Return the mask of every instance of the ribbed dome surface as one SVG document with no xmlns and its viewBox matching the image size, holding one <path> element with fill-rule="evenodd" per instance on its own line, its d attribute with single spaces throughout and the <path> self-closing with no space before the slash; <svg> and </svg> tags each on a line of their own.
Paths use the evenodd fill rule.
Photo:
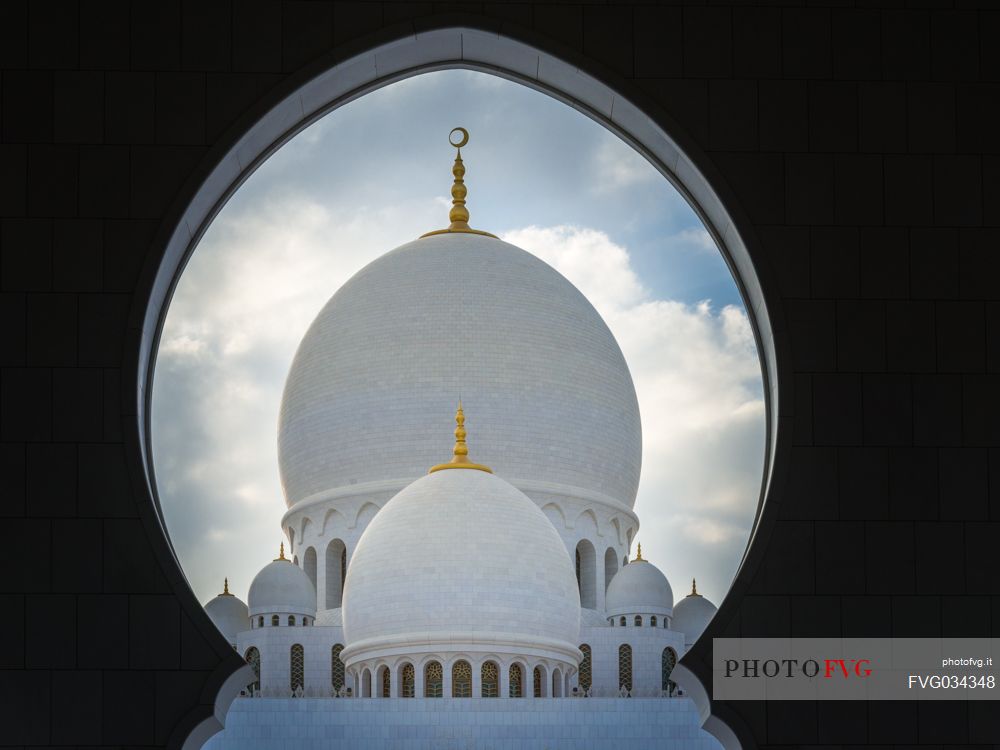
<svg viewBox="0 0 1000 750">
<path fill-rule="evenodd" d="M 651 613 L 671 615 L 673 607 L 673 593 L 667 578 L 657 567 L 645 560 L 636 560 L 623 567 L 612 579 L 606 594 L 606 611 L 610 615 Z"/>
<path fill-rule="evenodd" d="M 229 643 L 235 644 L 237 634 L 250 628 L 248 609 L 247 604 L 231 594 L 220 594 L 206 604 L 205 609 L 213 623 L 226 638 Z"/>
<path fill-rule="evenodd" d="M 701 635 L 717 611 L 716 605 L 701 595 L 693 594 L 687 596 L 678 602 L 674 610 L 671 629 L 684 633 L 685 637 L 685 646 L 690 647 Z"/>
<path fill-rule="evenodd" d="M 286 613 L 316 617 L 316 590 L 307 574 L 296 565 L 286 560 L 275 560 L 264 567 L 254 578 L 248 592 L 249 614 Z"/>
<path fill-rule="evenodd" d="M 386 480 L 400 480 L 400 487 L 418 478 L 447 451 L 451 416 L 460 395 L 469 414 L 473 453 L 516 487 L 532 481 L 562 484 L 610 497 L 630 507 L 634 502 L 640 472 L 641 434 L 636 394 L 624 358 L 608 327 L 584 296 L 558 272 L 531 254 L 500 240 L 473 234 L 445 234 L 417 240 L 384 255 L 361 270 L 331 298 L 303 337 L 286 381 L 279 423 L 279 467 L 288 506 L 339 488 Z"/>
<path fill-rule="evenodd" d="M 346 579 L 343 607 L 344 638 L 349 650 L 381 644 L 411 644 L 500 641 L 515 649 L 539 646 L 575 651 L 579 633 L 580 602 L 574 571 L 566 548 L 553 526 L 534 502 L 504 480 L 481 471 L 467 470 L 445 470 L 424 476 L 395 495 L 368 525 L 354 552 Z"/>
</svg>

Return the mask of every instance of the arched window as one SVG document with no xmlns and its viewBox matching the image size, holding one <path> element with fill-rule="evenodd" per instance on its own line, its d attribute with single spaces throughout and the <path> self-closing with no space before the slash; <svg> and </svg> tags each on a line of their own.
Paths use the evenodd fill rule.
<svg viewBox="0 0 1000 750">
<path fill-rule="evenodd" d="M 605 578 L 605 587 L 606 589 L 615 575 L 618 571 L 618 562 L 616 553 L 613 547 L 608 547 L 604 555 Z"/>
<path fill-rule="evenodd" d="M 654 614 L 650 619 L 650 627 L 654 627 L 653 628 L 657 627 L 657 618 Z"/>
<path fill-rule="evenodd" d="M 669 679 L 677 661 L 677 655 L 672 648 L 668 647 L 663 650 L 661 660 L 661 689 L 668 692 L 672 696 L 676 684 Z"/>
<path fill-rule="evenodd" d="M 481 669 L 481 696 L 488 698 L 499 697 L 499 672 L 497 664 L 491 661 L 483 662 Z"/>
<path fill-rule="evenodd" d="M 401 672 L 401 695 L 405 698 L 411 698 L 415 697 L 415 670 L 413 664 L 407 663 L 403 665 Z"/>
<path fill-rule="evenodd" d="M 581 539 L 576 546 L 577 580 L 582 607 L 593 609 L 597 607 L 596 592 L 596 553 L 591 542 L 586 539 Z"/>
<path fill-rule="evenodd" d="M 369 669 L 365 669 L 362 674 L 361 685 L 362 696 L 360 697 L 370 698 L 372 694 L 371 690 L 372 686 L 372 677 Z"/>
<path fill-rule="evenodd" d="M 345 572 L 344 565 L 344 556 L 347 550 L 344 543 L 341 539 L 337 538 L 332 540 L 327 544 L 323 554 L 325 571 L 325 584 L 322 592 L 317 589 L 317 596 L 323 600 L 326 609 L 333 609 L 342 607 L 343 581 Z"/>
<path fill-rule="evenodd" d="M 642 618 L 640 615 L 636 615 L 634 619 L 634 624 L 637 628 L 642 626 Z"/>
<path fill-rule="evenodd" d="M 251 694 L 255 691 L 260 689 L 260 655 L 259 650 L 255 647 L 250 647 L 245 654 L 245 660 L 252 669 L 255 676 L 254 682 L 250 683 L 247 687 Z"/>
<path fill-rule="evenodd" d="M 280 624 L 280 620 L 278 615 L 273 615 L 271 619 L 271 625 L 274 627 L 278 627 Z"/>
<path fill-rule="evenodd" d="M 290 687 L 292 691 L 304 686 L 304 650 L 302 645 L 298 644 L 293 644 L 290 650 Z"/>
<path fill-rule="evenodd" d="M 626 625 L 626 619 L 625 615 L 620 617 L 620 621 L 619 623 L 621 627 L 625 627 Z"/>
<path fill-rule="evenodd" d="M 536 699 L 542 697 L 542 675 L 540 667 L 535 667 L 533 673 L 533 695 Z"/>
<path fill-rule="evenodd" d="M 622 644 L 619 648 L 619 687 L 625 686 L 630 692 L 632 689 L 632 650 L 629 644 Z"/>
<path fill-rule="evenodd" d="M 258 619 L 258 627 L 264 627 L 264 617 L 262 614 Z"/>
<path fill-rule="evenodd" d="M 344 547 L 341 552 L 341 565 L 340 567 L 341 571 L 340 576 L 341 590 L 342 592 L 345 583 L 346 577 L 347 564 L 346 551 L 346 547 Z"/>
<path fill-rule="evenodd" d="M 287 622 L 288 626 L 295 626 L 296 622 L 295 616 L 293 615 L 289 615 L 287 619 Z"/>
<path fill-rule="evenodd" d="M 345 666 L 340 657 L 344 644 L 335 644 L 331 650 L 331 685 L 334 691 L 338 691 L 344 687 L 345 681 Z"/>
<path fill-rule="evenodd" d="M 317 586 L 317 555 L 316 551 L 312 546 L 305 550 L 303 558 L 303 569 L 313 584 L 314 590 Z"/>
<path fill-rule="evenodd" d="M 443 670 L 441 664 L 436 661 L 432 661 L 425 666 L 425 684 L 424 693 L 425 697 L 440 698 L 443 694 Z"/>
<path fill-rule="evenodd" d="M 472 697 L 471 683 L 472 675 L 471 668 L 468 662 L 461 660 L 453 664 L 452 673 L 452 697 Z"/>
<path fill-rule="evenodd" d="M 388 667 L 383 667 L 379 670 L 380 678 L 380 688 L 379 697 L 386 698 L 390 697 L 391 684 L 390 671 Z"/>
<path fill-rule="evenodd" d="M 579 687 L 585 691 L 591 687 L 592 679 L 592 652 L 591 647 L 587 644 L 583 644 L 579 647 L 584 656 L 579 666 L 578 679 Z"/>
<path fill-rule="evenodd" d="M 518 664 L 512 664 L 509 669 L 509 697 L 514 698 L 519 698 L 523 697 L 523 675 L 521 666 Z"/>
<path fill-rule="evenodd" d="M 552 673 L 552 684 L 551 686 L 550 697 L 562 697 L 562 677 L 560 669 L 554 669 Z"/>
</svg>

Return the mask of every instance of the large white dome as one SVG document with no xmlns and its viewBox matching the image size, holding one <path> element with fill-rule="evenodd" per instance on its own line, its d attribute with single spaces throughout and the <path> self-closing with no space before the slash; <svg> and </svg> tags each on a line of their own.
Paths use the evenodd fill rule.
<svg viewBox="0 0 1000 750">
<path fill-rule="evenodd" d="M 382 256 L 357 273 L 328 302 L 302 339 L 285 384 L 279 424 L 279 462 L 288 507 L 309 498 L 319 500 L 337 489 L 396 481 L 399 488 L 423 475 L 447 447 L 449 418 L 460 395 L 472 417 L 473 451 L 515 486 L 527 491 L 541 483 L 556 493 L 610 498 L 631 508 L 640 473 L 641 435 L 637 401 L 629 371 L 615 339 L 595 309 L 569 281 L 536 257 L 499 239 L 468 233 L 450 233 L 418 239 Z"/>
<path fill-rule="evenodd" d="M 439 471 L 422 477 L 394 496 L 369 524 L 355 549 L 347 575 L 343 602 L 344 658 L 347 663 L 379 655 L 448 650 L 486 650 L 494 652 L 543 655 L 577 663 L 580 602 L 573 566 L 559 534 L 535 503 L 513 486 L 494 475 L 471 469 Z"/>
</svg>

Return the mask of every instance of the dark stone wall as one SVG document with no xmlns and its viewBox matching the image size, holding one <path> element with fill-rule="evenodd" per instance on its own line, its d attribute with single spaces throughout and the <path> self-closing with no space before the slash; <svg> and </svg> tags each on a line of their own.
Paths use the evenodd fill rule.
<svg viewBox="0 0 1000 750">
<path fill-rule="evenodd" d="M 209 709 L 218 684 L 239 663 L 197 605 L 169 555 L 143 484 L 133 427 L 135 334 L 128 326 L 143 268 L 154 269 L 170 216 L 213 145 L 230 143 L 243 117 L 303 66 L 431 23 L 499 24 L 644 98 L 655 120 L 665 113 L 700 147 L 755 228 L 757 262 L 775 282 L 770 292 L 788 330 L 783 377 L 790 425 L 781 433 L 781 465 L 761 537 L 712 631 L 744 635 L 1000 636 L 1000 580 L 994 547 L 1000 531 L 1000 77 L 1000 15 L 986 2 L 739 4 L 300 2 L 24 0 L 0 3 L 0 488 L 5 566 L 0 586 L 0 744 L 6 746 L 160 746 L 179 743 Z M 1000 713 L 985 703 L 876 703 L 738 703 L 716 707 L 750 745 L 949 745 L 994 744 L 1000 737 Z M 703 671 L 704 643 L 685 662 Z"/>
</svg>

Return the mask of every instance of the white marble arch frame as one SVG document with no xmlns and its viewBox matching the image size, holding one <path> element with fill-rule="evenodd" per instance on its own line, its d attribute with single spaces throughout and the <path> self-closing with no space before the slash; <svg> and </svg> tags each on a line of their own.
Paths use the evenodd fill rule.
<svg viewBox="0 0 1000 750">
<path fill-rule="evenodd" d="M 133 365 L 134 381 L 123 378 L 124 417 L 133 424 L 126 437 L 135 457 L 131 467 L 134 485 L 152 501 L 142 511 L 144 522 L 163 536 L 153 544 L 160 558 L 167 560 L 168 576 L 183 604 L 206 634 L 208 621 L 183 577 L 163 522 L 150 449 L 149 402 L 156 351 L 169 301 L 190 254 L 218 212 L 256 168 L 294 135 L 334 109 L 392 82 L 430 71 L 461 68 L 490 73 L 529 86 L 561 101 L 608 128 L 646 157 L 689 202 L 721 249 L 747 306 L 762 362 L 767 430 L 760 500 L 740 570 L 748 566 L 747 553 L 755 539 L 772 526 L 773 512 L 761 523 L 765 497 L 770 495 L 776 464 L 787 465 L 786 447 L 777 443 L 778 425 L 788 425 L 792 414 L 791 383 L 784 379 L 787 347 L 783 319 L 768 269 L 753 262 L 750 247 L 758 246 L 751 224 L 714 166 L 682 129 L 623 80 L 565 48 L 556 55 L 544 50 L 559 48 L 549 40 L 524 41 L 529 34 L 472 16 L 446 17 L 423 21 L 423 27 L 404 26 L 387 29 L 353 46 L 353 54 L 341 50 L 290 77 L 231 128 L 203 160 L 168 211 L 139 280 L 129 323 L 125 365 Z M 224 663 L 206 686 L 201 707 L 180 722 L 168 744 L 194 750 L 223 727 L 225 714 L 247 678 L 248 667 L 235 665 L 216 644 Z M 744 726 L 738 734 L 713 712 L 708 692 L 697 674 L 678 663 L 674 679 L 697 704 L 704 726 L 729 750 L 753 743 Z M 745 578 L 738 573 L 734 588 Z"/>
</svg>

